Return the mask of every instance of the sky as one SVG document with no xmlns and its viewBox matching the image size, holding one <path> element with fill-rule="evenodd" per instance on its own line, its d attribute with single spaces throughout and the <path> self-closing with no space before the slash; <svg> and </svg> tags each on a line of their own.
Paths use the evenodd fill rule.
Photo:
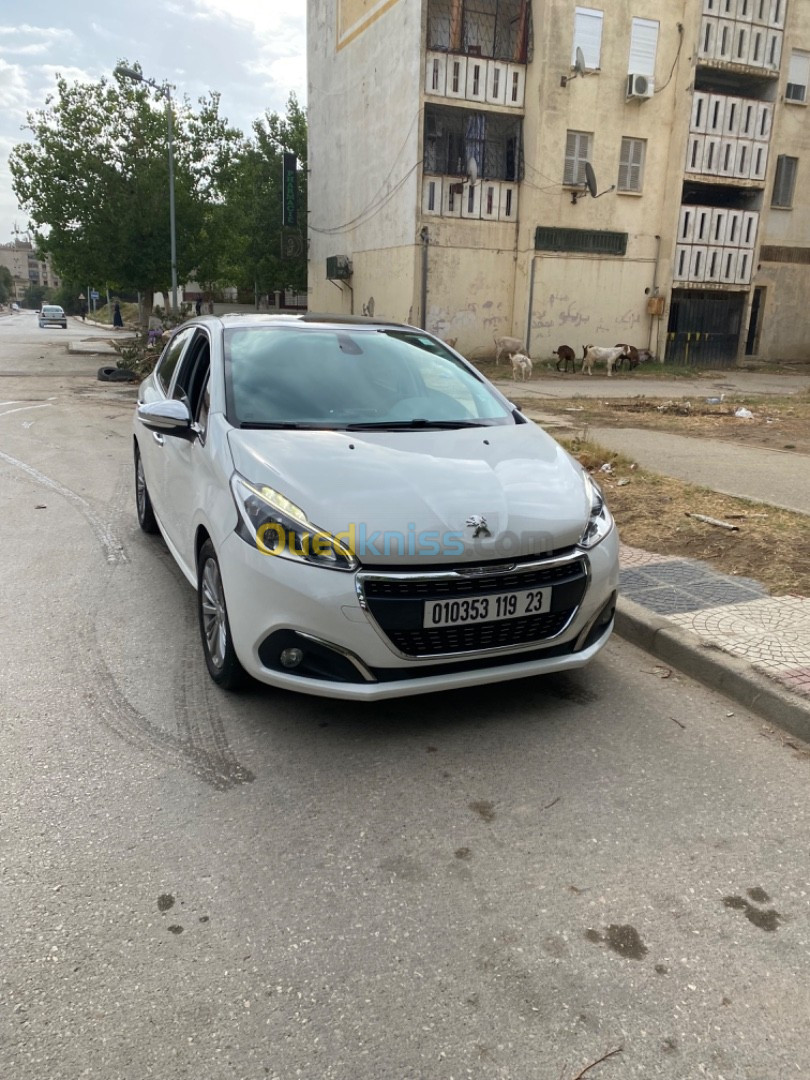
<svg viewBox="0 0 810 1080">
<path fill-rule="evenodd" d="M 29 222 L 26 213 L 18 207 L 8 166 L 10 150 L 31 135 L 24 130 L 27 113 L 43 108 L 59 73 L 69 81 L 94 82 L 104 75 L 109 79 L 117 62 L 139 63 L 146 78 L 175 85 L 177 97 L 187 96 L 193 103 L 212 90 L 221 93 L 220 112 L 234 126 L 249 134 L 252 122 L 270 111 L 284 114 L 289 94 L 294 91 L 300 104 L 306 105 L 306 0 L 142 0 L 112 8 L 87 0 L 33 0 L 15 6 L 21 21 L 11 20 L 11 3 L 0 4 L 0 244 L 13 241 L 15 226 L 24 233 Z"/>
</svg>

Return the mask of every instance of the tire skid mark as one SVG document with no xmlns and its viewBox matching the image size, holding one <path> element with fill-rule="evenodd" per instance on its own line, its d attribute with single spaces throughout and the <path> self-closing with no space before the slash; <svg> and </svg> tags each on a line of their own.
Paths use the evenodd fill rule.
<svg viewBox="0 0 810 1080">
<path fill-rule="evenodd" d="M 118 539 L 109 523 L 104 521 L 86 499 L 57 481 L 52 479 L 34 467 L 1 451 L 0 459 L 12 467 L 22 471 L 37 483 L 55 492 L 74 505 L 86 520 L 105 553 L 108 564 L 124 563 L 128 561 L 122 542 Z"/>
<path fill-rule="evenodd" d="M 212 742 L 198 735 L 196 741 L 185 720 L 180 721 L 177 736 L 147 717 L 130 702 L 119 686 L 112 671 L 98 648 L 94 633 L 88 626 L 79 629 L 76 637 L 81 667 L 84 675 L 88 701 L 107 728 L 128 745 L 140 751 L 159 756 L 164 763 L 169 762 L 189 773 L 221 792 L 253 780 L 252 774 L 237 762 L 225 740 L 227 754 L 212 753 L 206 744 Z"/>
<path fill-rule="evenodd" d="M 241 765 L 231 749 L 219 711 L 217 701 L 211 699 L 216 692 L 201 659 L 201 650 L 190 643 L 179 654 L 179 660 L 175 667 L 175 711 L 176 719 L 184 744 L 193 748 L 194 752 L 209 762 L 212 772 L 218 776 L 224 788 L 252 782 L 255 778 L 251 771 Z"/>
</svg>

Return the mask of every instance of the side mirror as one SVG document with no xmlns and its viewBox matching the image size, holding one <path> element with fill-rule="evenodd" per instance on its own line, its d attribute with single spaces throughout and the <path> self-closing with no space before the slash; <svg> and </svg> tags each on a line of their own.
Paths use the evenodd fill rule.
<svg viewBox="0 0 810 1080">
<path fill-rule="evenodd" d="M 187 435 L 191 433 L 192 420 L 189 408 L 186 402 L 176 399 L 166 400 L 137 405 L 137 416 L 141 423 L 151 430 L 180 435 Z"/>
</svg>

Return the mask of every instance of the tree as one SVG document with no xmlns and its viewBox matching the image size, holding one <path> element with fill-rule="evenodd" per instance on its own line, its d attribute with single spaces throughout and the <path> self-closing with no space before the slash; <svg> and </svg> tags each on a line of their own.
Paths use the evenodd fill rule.
<svg viewBox="0 0 810 1080">
<path fill-rule="evenodd" d="M 306 207 L 307 131 L 306 114 L 292 93 L 287 102 L 286 117 L 271 112 L 253 124 L 253 139 L 243 145 L 241 153 L 235 161 L 223 202 L 210 208 L 204 224 L 210 249 L 200 262 L 198 279 L 209 288 L 216 284 L 229 284 L 256 295 L 287 288 L 306 289 L 307 271 L 305 244 L 307 212 Z M 282 227 L 282 165 L 284 152 L 294 153 L 298 160 L 298 184 L 299 198 L 297 231 Z M 282 258 L 282 237 L 292 231 L 299 237 L 301 256 L 293 259 Z"/>
<path fill-rule="evenodd" d="M 0 266 L 0 303 L 5 303 L 14 297 L 14 287 L 13 278 L 8 267 L 4 266 Z"/>
<path fill-rule="evenodd" d="M 171 278 L 168 183 L 168 131 L 164 100 L 155 89 L 115 74 L 115 82 L 71 83 L 58 75 L 55 94 L 48 96 L 45 108 L 29 114 L 27 122 L 35 140 L 14 147 L 9 160 L 15 194 L 32 219 L 38 247 L 49 254 L 60 273 L 71 280 L 103 282 L 114 288 L 138 290 L 149 295 L 158 288 L 166 293 Z M 197 112 L 185 101 L 173 103 L 176 224 L 178 280 L 186 280 L 195 269 L 205 249 L 204 226 L 209 206 L 218 205 L 243 139 L 219 114 L 219 96 L 213 93 L 200 100 Z"/>
</svg>

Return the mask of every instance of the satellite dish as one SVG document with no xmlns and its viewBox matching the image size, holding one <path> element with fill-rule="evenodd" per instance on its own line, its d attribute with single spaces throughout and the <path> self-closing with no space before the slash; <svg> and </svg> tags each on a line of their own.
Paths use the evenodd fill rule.
<svg viewBox="0 0 810 1080">
<path fill-rule="evenodd" d="M 594 170 L 590 162 L 586 161 L 584 166 L 585 176 L 585 191 L 572 191 L 572 201 L 575 205 L 579 198 L 583 196 L 586 190 L 592 198 L 597 198 L 606 193 L 615 190 L 615 185 L 614 185 L 602 192 L 598 192 L 597 183 Z"/>
<path fill-rule="evenodd" d="M 561 76 L 561 85 L 564 89 L 569 82 L 579 76 L 584 76 L 587 72 L 584 54 L 582 48 L 577 46 L 575 52 L 574 66 L 575 72 L 573 75 L 565 76 Z"/>
<path fill-rule="evenodd" d="M 590 195 L 594 198 L 598 197 L 597 194 L 597 184 L 595 174 L 592 166 L 590 162 L 586 160 L 585 165 L 585 182 Z"/>
<path fill-rule="evenodd" d="M 478 177 L 478 167 L 476 159 L 474 155 L 470 155 L 467 166 L 468 182 L 471 187 L 474 187 Z"/>
</svg>

